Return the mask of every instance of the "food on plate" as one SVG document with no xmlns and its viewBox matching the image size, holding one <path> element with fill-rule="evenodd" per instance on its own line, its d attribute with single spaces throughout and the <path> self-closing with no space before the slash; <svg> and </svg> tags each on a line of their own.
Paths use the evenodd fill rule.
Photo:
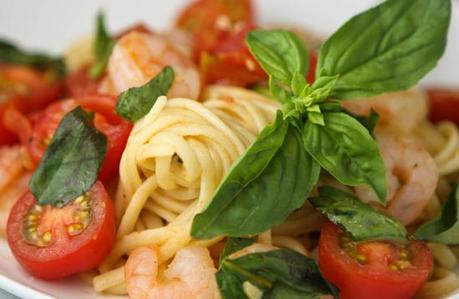
<svg viewBox="0 0 459 299">
<path fill-rule="evenodd" d="M 61 278 L 78 274 L 98 292 L 141 298 L 394 298 L 438 298 L 459 289 L 459 279 L 454 271 L 458 262 L 459 168 L 458 91 L 452 88 L 416 86 L 419 81 L 436 66 L 446 48 L 451 9 L 451 0 L 387 0 L 349 20 L 326 40 L 316 39 L 298 27 L 290 30 L 258 23 L 252 2 L 248 0 L 192 0 L 179 14 L 172 29 L 161 32 L 140 23 L 115 33 L 106 28 L 103 14 L 98 14 L 95 33 L 71 47 L 64 60 L 18 48 L 7 42 L 0 42 L 0 217 L 8 218 L 5 237 L 17 262 L 33 276 L 58 283 Z"/>
</svg>

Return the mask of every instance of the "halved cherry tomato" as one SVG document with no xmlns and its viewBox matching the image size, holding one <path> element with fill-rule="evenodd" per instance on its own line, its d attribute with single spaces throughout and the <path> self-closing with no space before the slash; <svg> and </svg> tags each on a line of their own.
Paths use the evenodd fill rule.
<svg viewBox="0 0 459 299">
<path fill-rule="evenodd" d="M 66 94 L 70 97 L 77 97 L 81 96 L 97 94 L 98 88 L 100 83 L 100 79 L 94 79 L 90 78 L 89 73 L 90 65 L 85 65 L 71 73 L 66 77 L 65 82 L 65 86 Z"/>
<path fill-rule="evenodd" d="M 107 151 L 105 159 L 99 174 L 99 179 L 105 182 L 116 176 L 117 178 L 119 162 L 127 141 L 132 125 L 115 114 L 115 99 L 109 96 L 97 95 L 86 96 L 75 99 L 70 99 L 57 102 L 52 104 L 32 119 L 32 134 L 27 145 L 28 149 L 33 161 L 38 164 L 43 156 L 51 139 L 61 120 L 65 114 L 73 109 L 80 104 L 85 110 L 96 112 L 94 120 L 95 127 L 107 136 L 108 142 Z"/>
<path fill-rule="evenodd" d="M 44 107 L 49 103 L 57 98 L 61 94 L 62 88 L 62 83 L 51 74 L 46 74 L 25 66 L 0 64 L 0 145 L 12 143 L 17 140 L 16 135 L 9 131 L 4 124 L 4 117 L 5 111 L 8 107 L 12 106 L 20 112 L 27 113 Z"/>
<path fill-rule="evenodd" d="M 451 121 L 458 125 L 459 125 L 459 89 L 433 88 L 427 89 L 427 93 L 429 97 L 430 107 L 430 113 L 429 117 L 433 122 L 437 122 L 445 120 Z"/>
<path fill-rule="evenodd" d="M 112 202 L 104 187 L 100 182 L 96 182 L 87 193 L 61 208 L 50 206 L 40 206 L 36 204 L 36 200 L 30 192 L 25 193 L 16 203 L 11 210 L 7 226 L 7 235 L 9 245 L 18 262 L 28 271 L 36 277 L 50 280 L 59 279 L 73 274 L 92 269 L 99 265 L 108 254 L 115 240 L 115 225 L 114 210 Z"/>
<path fill-rule="evenodd" d="M 319 245 L 319 265 L 324 277 L 340 289 L 340 299 L 358 299 L 362 298 L 381 299 L 405 299 L 412 298 L 427 280 L 434 264 L 432 255 L 426 244 L 422 242 L 412 241 L 405 246 L 398 245 L 388 242 L 372 242 L 355 244 L 335 225 L 330 222 L 325 222 L 322 228 Z"/>
</svg>

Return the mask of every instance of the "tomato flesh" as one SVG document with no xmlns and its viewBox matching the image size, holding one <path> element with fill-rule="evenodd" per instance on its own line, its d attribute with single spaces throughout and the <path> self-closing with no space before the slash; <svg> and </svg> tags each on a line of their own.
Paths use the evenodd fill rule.
<svg viewBox="0 0 459 299">
<path fill-rule="evenodd" d="M 350 254 L 340 243 L 343 233 L 338 227 L 330 222 L 326 222 L 322 227 L 319 245 L 319 265 L 324 277 L 340 289 L 340 298 L 347 299 L 358 299 L 362 298 L 383 299 L 389 298 L 394 299 L 405 299 L 412 298 L 427 280 L 432 270 L 433 264 L 432 254 L 424 242 L 411 241 L 403 251 L 401 246 L 387 242 L 374 242 L 355 244 L 356 255 Z M 405 252 L 409 253 L 408 259 Z"/>
<path fill-rule="evenodd" d="M 27 144 L 27 148 L 35 164 L 38 165 L 42 158 L 55 131 L 64 115 L 79 105 L 85 109 L 96 113 L 94 120 L 95 127 L 107 136 L 108 145 L 105 159 L 99 174 L 99 179 L 106 183 L 117 176 L 119 163 L 132 127 L 132 125 L 115 114 L 115 99 L 109 96 L 95 95 L 91 96 L 85 96 L 74 99 L 63 100 L 52 104 L 32 120 L 32 133 Z"/>
<path fill-rule="evenodd" d="M 87 193 L 87 202 L 90 209 L 86 223 L 82 223 L 74 215 L 81 215 L 86 209 L 78 211 L 77 208 L 80 204 L 73 202 L 61 209 L 49 206 L 40 207 L 36 205 L 36 199 L 29 191 L 21 197 L 12 208 L 8 221 L 7 228 L 8 243 L 17 261 L 28 271 L 33 275 L 40 278 L 50 280 L 59 279 L 77 273 L 92 269 L 99 265 L 108 254 L 115 241 L 115 227 L 114 210 L 112 202 L 104 187 L 100 182 L 96 182 Z M 29 220 L 35 216 L 35 222 Z"/>
<path fill-rule="evenodd" d="M 434 123 L 446 120 L 453 122 L 459 126 L 459 90 L 439 88 L 432 88 L 426 90 L 429 98 L 430 106 L 430 112 L 429 117 Z"/>
</svg>

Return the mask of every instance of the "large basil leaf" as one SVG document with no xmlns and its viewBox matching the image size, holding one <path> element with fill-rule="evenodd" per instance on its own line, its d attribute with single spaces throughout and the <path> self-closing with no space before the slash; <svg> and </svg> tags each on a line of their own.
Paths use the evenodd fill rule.
<svg viewBox="0 0 459 299">
<path fill-rule="evenodd" d="M 394 240 L 401 241 L 406 240 L 407 234 L 405 227 L 395 220 L 377 211 L 369 205 L 360 201 L 351 194 L 341 190 L 331 187 L 321 187 L 319 190 L 319 196 L 314 198 L 309 199 L 313 206 L 323 213 L 334 223 L 338 225 L 344 230 L 348 232 L 354 241 L 383 240 Z"/>
<path fill-rule="evenodd" d="M 50 70 L 54 71 L 57 75 L 61 76 L 65 75 L 66 70 L 64 62 L 61 57 L 52 57 L 44 54 L 38 53 L 30 53 L 22 50 L 17 47 L 11 43 L 4 40 L 0 40 L 0 63 L 5 63 L 27 65 L 40 70 Z"/>
<path fill-rule="evenodd" d="M 111 55 L 112 50 L 115 44 L 115 42 L 111 37 L 107 31 L 105 24 L 104 15 L 103 13 L 99 13 L 97 17 L 96 31 L 95 40 L 93 47 L 94 64 L 92 66 L 89 71 L 90 78 L 96 79 L 100 77 L 104 72 L 109 59 Z"/>
<path fill-rule="evenodd" d="M 304 147 L 315 159 L 319 164 L 342 183 L 346 185 L 354 186 L 366 184 L 370 185 L 375 191 L 381 201 L 384 202 L 386 197 L 386 185 L 385 166 L 376 143 L 369 133 L 367 129 L 361 125 L 358 121 L 345 113 L 335 112 L 323 113 L 325 126 L 316 125 L 311 122 L 307 122 L 304 127 L 303 134 Z"/>
<path fill-rule="evenodd" d="M 133 122 L 137 121 L 149 112 L 155 103 L 158 97 L 166 95 L 172 85 L 174 78 L 174 73 L 172 67 L 166 66 L 159 74 L 142 86 L 130 88 L 119 95 L 116 107 L 116 112 L 124 118 Z"/>
<path fill-rule="evenodd" d="M 304 76 L 308 70 L 309 64 L 309 54 L 307 49 L 302 42 L 293 32 L 285 30 L 256 30 L 249 33 L 246 40 L 248 46 L 251 52 L 267 73 L 275 79 L 289 87 L 296 72 Z"/>
<path fill-rule="evenodd" d="M 48 147 L 40 164 L 31 179 L 29 185 L 31 191 L 40 205 L 52 204 L 56 206 L 63 205 L 89 190 L 96 180 L 101 166 L 105 157 L 107 142 L 106 136 L 93 127 L 92 121 L 93 115 L 78 107 L 66 114 L 60 123 Z"/>
<path fill-rule="evenodd" d="M 458 207 L 459 203 L 459 188 L 457 185 L 449 196 L 443 208 L 440 216 L 436 219 L 423 224 L 415 233 L 415 237 L 419 239 L 437 243 L 441 243 L 451 245 L 459 245 L 459 211 Z"/>
<path fill-rule="evenodd" d="M 323 278 L 317 265 L 314 260 L 287 248 L 277 250 L 249 254 L 235 259 L 227 258 L 223 260 L 220 270 L 216 273 L 219 288 L 223 298 L 247 298 L 242 289 L 242 283 L 247 281 L 264 291 L 263 298 L 285 298 L 283 297 L 278 297 L 282 294 L 288 294 L 300 298 L 318 298 L 322 295 L 329 294 L 337 294 L 337 290 L 332 286 Z"/>
<path fill-rule="evenodd" d="M 211 238 L 218 235 L 245 236 L 262 232 L 283 221 L 294 210 L 301 206 L 318 179 L 320 168 L 303 148 L 299 130 L 284 119 L 279 111 L 275 122 L 264 129 L 253 144 L 241 158 L 237 161 L 219 187 L 208 207 L 194 218 L 191 232 L 193 237 L 200 239 Z"/>
<path fill-rule="evenodd" d="M 316 77 L 340 75 L 331 97 L 343 99 L 358 98 L 371 96 L 386 92 L 404 90 L 414 85 L 425 75 L 436 66 L 445 49 L 451 10 L 451 0 L 389 0 L 365 12 L 354 17 L 345 24 L 323 44 L 320 52 Z"/>
</svg>

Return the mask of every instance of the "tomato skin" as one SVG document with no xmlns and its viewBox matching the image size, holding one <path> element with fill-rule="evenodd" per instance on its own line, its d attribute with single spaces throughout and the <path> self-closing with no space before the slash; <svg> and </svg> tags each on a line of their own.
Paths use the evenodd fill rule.
<svg viewBox="0 0 459 299">
<path fill-rule="evenodd" d="M 446 120 L 453 122 L 459 126 L 459 90 L 450 89 L 442 88 L 432 88 L 426 90 L 429 98 L 430 108 L 429 118 L 434 123 Z"/>
<path fill-rule="evenodd" d="M 312 50 L 311 49 L 310 58 L 310 63 L 308 73 L 306 76 L 306 79 L 308 83 L 312 84 L 315 80 L 315 74 L 317 66 L 318 58 L 318 56 L 316 52 Z"/>
<path fill-rule="evenodd" d="M 41 112 L 40 116 L 35 116 L 35 120 L 32 126 L 32 133 L 28 143 L 26 145 L 34 163 L 38 165 L 42 158 L 47 148 L 48 143 L 51 139 L 61 120 L 65 114 L 73 109 L 79 104 L 86 110 L 95 112 L 94 124 L 96 128 L 106 135 L 108 142 L 106 156 L 99 174 L 99 179 L 105 183 L 117 176 L 119 163 L 132 127 L 132 125 L 115 114 L 115 100 L 112 96 L 94 95 L 91 96 L 85 96 L 74 99 L 65 100 L 54 103 Z"/>
<path fill-rule="evenodd" d="M 23 218 L 36 201 L 30 192 L 25 193 L 16 203 L 11 210 L 7 226 L 8 243 L 17 261 L 28 271 L 33 275 L 42 279 L 51 280 L 59 279 L 77 273 L 92 269 L 99 265 L 108 254 L 115 241 L 115 225 L 114 210 L 112 202 L 104 187 L 99 181 L 88 191 L 92 200 L 92 212 L 91 221 L 88 227 L 78 235 L 71 237 L 66 233 L 63 226 L 56 225 L 52 230 L 58 236 L 52 244 L 46 247 L 38 247 L 25 242 L 23 234 Z"/>
<path fill-rule="evenodd" d="M 413 267 L 403 270 L 390 270 L 388 264 L 394 253 L 387 244 L 380 242 L 363 243 L 362 245 L 358 245 L 360 252 L 370 257 L 368 264 L 361 265 L 355 260 L 349 257 L 340 246 L 338 241 L 340 230 L 338 227 L 330 222 L 325 222 L 322 228 L 319 245 L 319 265 L 324 277 L 335 285 L 340 289 L 340 298 L 345 299 L 358 299 L 362 298 L 383 299 L 405 299 L 412 298 L 422 286 L 428 278 L 431 272 L 433 265 L 433 260 L 432 255 L 426 244 L 422 242 L 410 241 L 410 249 L 413 254 L 412 261 Z"/>
<path fill-rule="evenodd" d="M 90 67 L 89 65 L 85 65 L 68 75 L 65 80 L 65 86 L 66 94 L 70 97 L 76 97 L 88 95 L 97 94 L 98 89 L 100 82 L 100 80 L 91 79 L 89 76 L 89 71 Z"/>
<path fill-rule="evenodd" d="M 45 74 L 28 67 L 24 66 L 5 64 L 0 64 L 0 145 L 9 144 L 13 143 L 17 141 L 17 136 L 7 128 L 4 122 L 5 112 L 11 106 L 20 112 L 27 113 L 43 108 L 49 103 L 58 98 L 62 91 L 62 83 L 58 80 L 51 78 L 47 78 Z M 16 91 L 8 88 L 15 85 L 21 86 L 22 91 Z M 2 81 L 5 81 L 5 87 L 2 87 Z"/>
</svg>

